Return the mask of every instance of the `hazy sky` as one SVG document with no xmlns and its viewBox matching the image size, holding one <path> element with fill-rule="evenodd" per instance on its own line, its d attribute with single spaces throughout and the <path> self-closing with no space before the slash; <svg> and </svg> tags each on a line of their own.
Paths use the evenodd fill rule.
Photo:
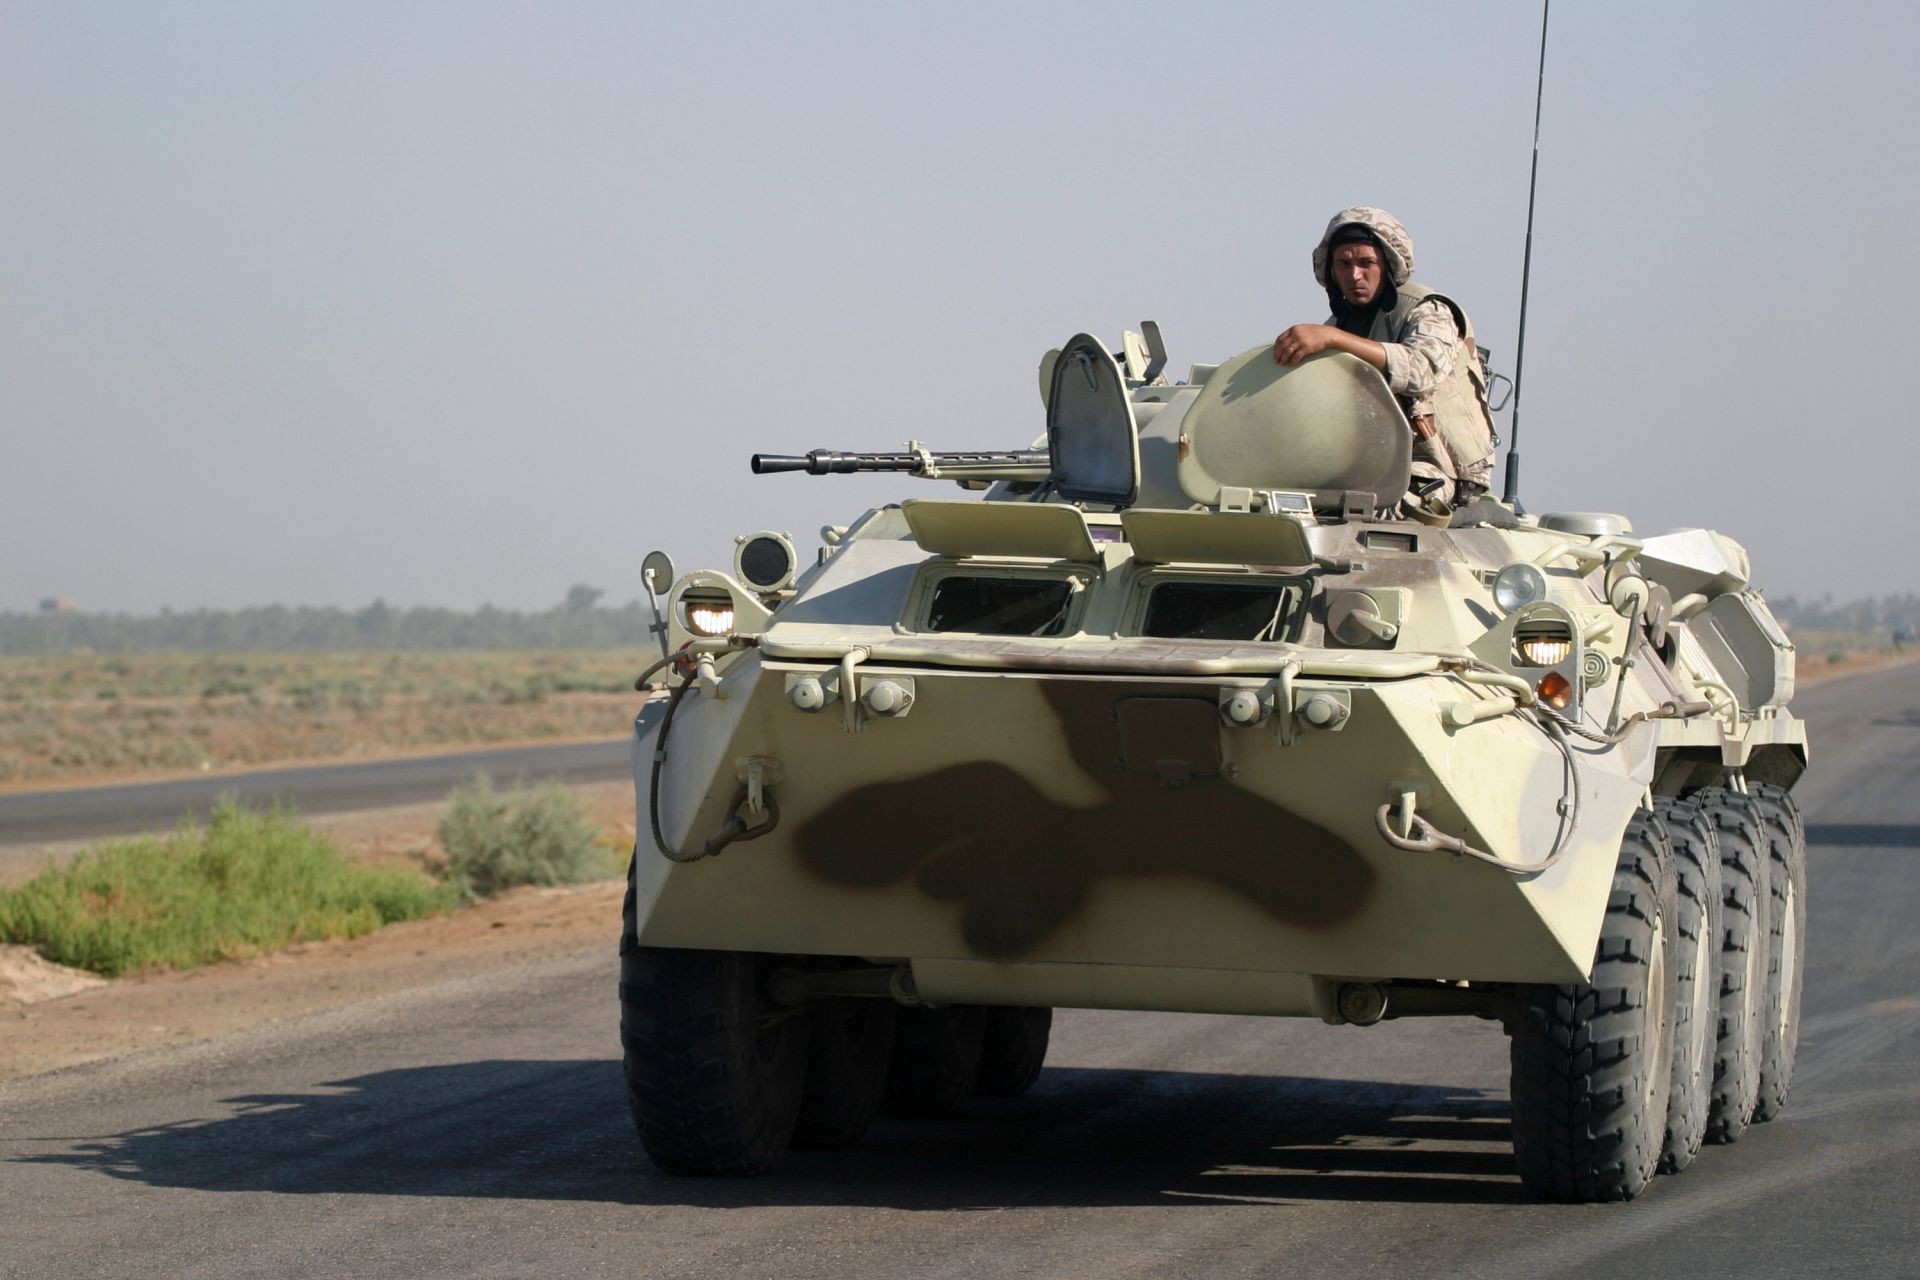
<svg viewBox="0 0 1920 1280">
<path fill-rule="evenodd" d="M 0 609 L 29 609 L 48 594 L 116 612 L 278 602 L 549 606 L 580 580 L 632 598 L 644 552 L 662 546 L 684 567 L 729 560 L 734 534 L 783 528 L 810 551 L 819 529 L 887 499 L 958 491 L 903 478 L 750 476 L 754 450 L 1023 447 L 1044 427 L 1033 373 L 1041 352 L 1084 328 L 1117 345 L 1121 328 L 1159 320 L 1179 374 L 1326 312 L 1307 260 L 1328 216 L 1352 202 L 1384 205 L 1410 227 L 1422 280 L 1460 299 L 1503 370 L 1514 357 L 1540 17 L 1534 4 L 915 4 L 3 3 L 0 40 Z M 1908 4 L 1562 4 L 1550 32 L 1522 428 L 1523 498 L 1531 509 L 1618 509 L 1643 533 L 1704 523 L 1744 541 L 1771 593 L 1855 595 L 1920 589 L 1910 538 L 1920 488 L 1908 312 L 1920 290 L 1914 129 L 1920 12 Z"/>
</svg>

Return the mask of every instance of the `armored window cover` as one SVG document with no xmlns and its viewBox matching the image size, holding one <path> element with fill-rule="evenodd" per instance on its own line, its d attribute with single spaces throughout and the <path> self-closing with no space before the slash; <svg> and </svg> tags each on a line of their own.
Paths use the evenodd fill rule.
<svg viewBox="0 0 1920 1280">
<path fill-rule="evenodd" d="M 919 547 L 933 554 L 952 557 L 1017 557 L 1092 563 L 1100 558 L 1080 510 L 1066 505 L 1019 502 L 959 502 L 916 499 L 904 502 L 900 508 Z"/>
<path fill-rule="evenodd" d="M 1156 563 L 1242 564 L 1296 566 L 1313 562 L 1303 526 L 1288 517 L 1263 514 L 1165 511 L 1134 509 L 1121 516 L 1124 535 L 1138 561 Z"/>
</svg>

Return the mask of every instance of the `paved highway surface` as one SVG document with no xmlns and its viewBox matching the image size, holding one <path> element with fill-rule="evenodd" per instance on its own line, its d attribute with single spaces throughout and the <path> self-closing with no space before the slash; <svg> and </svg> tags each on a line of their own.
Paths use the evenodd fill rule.
<svg viewBox="0 0 1920 1280">
<path fill-rule="evenodd" d="M 276 801 L 291 802 L 305 814 L 337 813 L 440 800 L 455 786 L 483 773 L 504 786 L 517 780 L 585 783 L 631 777 L 627 738 L 591 743 L 512 747 L 361 763 L 282 768 L 166 781 L 0 795 L 0 845 L 21 845 L 169 830 L 188 814 L 204 814 L 221 794 L 232 793 L 249 806 L 265 808 Z"/>
<path fill-rule="evenodd" d="M 1913 1276 L 1920 1267 L 1920 807 L 1908 784 L 1920 759 L 1920 666 L 1816 686 L 1799 700 L 1816 733 L 1816 771 L 1801 788 L 1813 844 L 1800 1078 L 1785 1114 L 1623 1206 L 1571 1207 L 1530 1203 L 1510 1171 L 1505 1042 L 1495 1026 L 1446 1020 L 1355 1028 L 1225 1017 L 1060 1013 L 1049 1067 L 1029 1096 L 937 1122 L 881 1122 L 858 1150 L 792 1153 L 775 1174 L 753 1181 L 674 1180 L 653 1172 L 631 1135 L 618 1079 L 612 951 L 481 980 L 450 975 L 445 985 L 214 1041 L 0 1086 L 0 1277 L 534 1276 L 819 1277 L 1420 1276 L 1518 1277 Z"/>
</svg>

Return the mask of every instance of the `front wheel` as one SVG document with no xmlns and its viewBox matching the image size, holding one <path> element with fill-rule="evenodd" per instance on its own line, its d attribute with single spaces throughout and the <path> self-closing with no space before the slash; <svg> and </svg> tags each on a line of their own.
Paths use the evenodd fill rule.
<svg viewBox="0 0 1920 1280">
<path fill-rule="evenodd" d="M 624 1076 L 634 1122 L 648 1156 L 665 1173 L 691 1175 L 752 1175 L 769 1169 L 787 1147 L 799 1116 L 807 1061 L 809 1023 L 805 1010 L 784 1008 L 772 1000 L 765 985 L 771 958 L 743 952 L 642 947 L 629 934 L 622 941 L 620 992 Z"/>
<path fill-rule="evenodd" d="M 1677 967 L 1674 962 L 1676 878 L 1669 838 L 1658 817 L 1644 809 L 1631 820 L 1622 841 L 1590 982 L 1524 987 L 1511 1045 L 1514 1150 L 1522 1181 L 1537 1195 L 1566 1201 L 1587 1202 L 1631 1199 L 1654 1177 L 1663 1152 L 1673 1061 Z"/>
</svg>

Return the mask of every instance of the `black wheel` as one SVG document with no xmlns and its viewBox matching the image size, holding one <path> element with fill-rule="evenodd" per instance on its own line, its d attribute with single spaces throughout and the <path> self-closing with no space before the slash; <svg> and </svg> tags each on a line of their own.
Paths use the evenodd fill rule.
<svg viewBox="0 0 1920 1280">
<path fill-rule="evenodd" d="M 1024 1093 L 1039 1076 L 1048 1048 L 1053 1010 L 1047 1007 L 992 1007 L 987 1010 L 980 1065 L 972 1090 L 978 1096 L 1015 1097 Z"/>
<path fill-rule="evenodd" d="M 1721 857 L 1721 930 L 1717 1044 L 1707 1140 L 1722 1143 L 1736 1141 L 1750 1125 L 1757 1101 L 1765 1016 L 1764 991 L 1768 960 L 1768 844 L 1752 802 L 1747 797 L 1720 787 L 1698 791 L 1691 797 L 1713 826 Z"/>
<path fill-rule="evenodd" d="M 772 958 L 749 953 L 641 947 L 635 938 L 634 897 L 630 878 L 620 950 L 621 1036 L 625 1082 L 634 1122 L 650 1159 L 666 1173 L 692 1175 L 750 1175 L 769 1169 L 789 1143 L 799 1110 L 807 1057 L 808 1021 L 804 1011 L 781 1008 L 767 995 L 765 977 Z"/>
<path fill-rule="evenodd" d="M 1643 810 L 1630 821 L 1622 842 L 1589 983 L 1526 986 L 1511 1046 L 1514 1150 L 1522 1180 L 1536 1195 L 1575 1202 L 1622 1200 L 1636 1196 L 1654 1176 L 1663 1151 L 1671 1079 L 1675 1016 L 1675 870 L 1666 831 L 1654 813 Z"/>
<path fill-rule="evenodd" d="M 1765 1009 L 1755 1121 L 1772 1120 L 1784 1109 L 1796 1064 L 1804 967 L 1806 854 L 1803 825 L 1796 803 L 1786 790 L 1765 783 L 1751 787 L 1752 798 L 1760 815 L 1769 850 L 1769 954 L 1765 987 Z"/>
<path fill-rule="evenodd" d="M 1714 826 L 1698 806 L 1669 796 L 1656 800 L 1655 811 L 1665 825 L 1673 852 L 1676 875 L 1675 949 L 1676 991 L 1675 1049 L 1661 1170 L 1676 1173 L 1687 1167 L 1704 1142 L 1711 1105 L 1718 1037 L 1719 941 L 1721 933 L 1720 855 Z"/>
<path fill-rule="evenodd" d="M 983 1006 L 964 1005 L 935 1008 L 902 1009 L 898 1015 L 892 1054 L 882 1106 L 883 1113 L 898 1116 L 938 1116 L 953 1112 L 971 1093 L 980 1065 L 987 1011 Z"/>
<path fill-rule="evenodd" d="M 891 1058 L 898 1007 L 887 999 L 820 999 L 809 1005 L 809 1041 L 805 1083 L 792 1145 L 806 1147 L 836 1147 L 857 1144 L 878 1112 L 884 1095 Z"/>
</svg>

